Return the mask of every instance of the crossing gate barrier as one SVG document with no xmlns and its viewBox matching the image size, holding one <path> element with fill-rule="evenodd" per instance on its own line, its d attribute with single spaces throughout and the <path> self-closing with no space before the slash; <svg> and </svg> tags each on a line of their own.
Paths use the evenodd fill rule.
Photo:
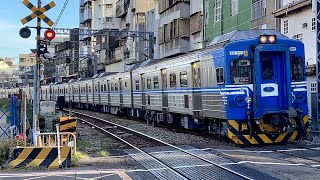
<svg viewBox="0 0 320 180">
<path fill-rule="evenodd" d="M 58 148 L 56 147 L 19 147 L 15 149 L 14 150 L 12 156 L 11 155 L 9 166 L 14 168 L 29 167 L 42 167 L 50 169 L 55 169 L 62 168 L 71 167 L 71 148 L 69 147 L 61 147 L 60 150 L 60 155 L 61 163 L 59 166 Z"/>
</svg>

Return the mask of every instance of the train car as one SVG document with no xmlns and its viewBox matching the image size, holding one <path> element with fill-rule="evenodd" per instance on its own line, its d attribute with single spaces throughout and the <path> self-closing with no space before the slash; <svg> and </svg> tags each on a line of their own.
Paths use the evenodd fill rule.
<svg viewBox="0 0 320 180">
<path fill-rule="evenodd" d="M 305 67 L 304 46 L 300 41 L 292 40 L 278 32 L 273 30 L 245 30 L 243 31 L 235 31 L 215 38 L 206 49 L 201 50 L 177 57 L 158 60 L 148 60 L 140 64 L 131 65 L 124 73 L 105 74 L 89 79 L 80 79 L 69 83 L 70 91 L 69 95 L 74 105 L 84 108 L 102 109 L 102 111 L 117 114 L 134 116 L 147 119 L 157 123 L 165 123 L 171 126 L 179 126 L 189 129 L 200 129 L 229 138 L 237 144 L 255 144 L 284 143 L 305 136 L 308 125 L 308 115 Z"/>
<path fill-rule="evenodd" d="M 308 118 L 308 111 L 306 99 L 306 82 L 304 70 L 304 47 L 301 42 L 290 39 L 276 31 L 270 30 L 251 30 L 249 31 L 237 31 L 215 38 L 207 49 L 154 64 L 139 68 L 133 71 L 133 81 L 139 83 L 139 92 L 134 94 L 136 108 L 143 110 L 147 106 L 147 118 L 154 120 L 177 124 L 189 129 L 197 128 L 206 129 L 215 134 L 226 135 L 237 144 L 255 144 L 274 143 L 290 141 L 305 135 Z M 158 99 L 152 99 L 153 94 L 162 94 L 162 111 L 157 110 L 153 103 L 159 103 Z M 161 72 L 161 91 L 156 91 L 152 86 L 159 75 L 156 71 Z M 143 101 L 138 100 L 141 96 Z"/>
</svg>

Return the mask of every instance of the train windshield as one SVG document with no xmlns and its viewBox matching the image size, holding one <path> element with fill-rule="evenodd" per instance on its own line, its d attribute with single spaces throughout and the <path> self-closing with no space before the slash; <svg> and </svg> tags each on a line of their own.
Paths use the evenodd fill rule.
<svg viewBox="0 0 320 180">
<path fill-rule="evenodd" d="M 292 55 L 290 59 L 291 73 L 291 81 L 294 82 L 298 82 L 303 81 L 304 75 L 304 68 L 303 63 L 304 63 L 302 58 L 301 57 L 297 57 L 293 55 Z"/>
<path fill-rule="evenodd" d="M 252 80 L 251 75 L 251 65 L 250 60 L 244 59 L 236 59 L 232 61 L 231 62 L 231 83 L 234 84 L 250 84 Z"/>
</svg>

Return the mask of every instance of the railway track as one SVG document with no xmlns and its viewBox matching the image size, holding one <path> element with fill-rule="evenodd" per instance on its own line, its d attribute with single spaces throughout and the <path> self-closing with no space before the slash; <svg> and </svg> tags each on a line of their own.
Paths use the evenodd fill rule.
<svg viewBox="0 0 320 180">
<path fill-rule="evenodd" d="M 126 127 L 114 123 L 103 119 L 84 114 L 73 110 L 74 116 L 78 117 L 81 122 L 85 123 L 118 140 L 130 147 L 131 155 L 136 157 L 144 167 L 148 167 L 148 170 L 160 179 L 210 179 L 252 179 L 252 178 L 243 174 L 230 169 L 200 155 L 168 143 L 150 136 Z M 151 147 L 164 147 L 177 154 L 179 154 L 176 160 L 166 157 L 157 155 L 147 150 Z M 183 168 L 181 165 L 177 168 L 178 163 L 183 161 Z M 205 171 L 200 168 L 205 167 Z M 151 165 L 153 167 L 149 169 Z"/>
</svg>

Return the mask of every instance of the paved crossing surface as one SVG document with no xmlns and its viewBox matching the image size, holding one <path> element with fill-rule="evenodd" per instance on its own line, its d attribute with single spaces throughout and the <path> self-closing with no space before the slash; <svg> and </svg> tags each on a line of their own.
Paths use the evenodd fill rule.
<svg viewBox="0 0 320 180">
<path fill-rule="evenodd" d="M 25 173 L 27 172 L 11 173 L 1 173 L 0 171 L 0 180 L 21 180 L 19 179 L 31 180 L 35 179 L 40 180 L 54 180 L 58 179 L 67 180 L 80 179 L 78 180 L 91 179 L 95 179 L 118 180 L 154 180 L 158 179 L 148 172 L 144 170 L 131 170 L 133 171 L 127 170 L 72 170 L 63 170 L 58 172 L 57 171 L 41 172 L 31 172 Z"/>
</svg>

